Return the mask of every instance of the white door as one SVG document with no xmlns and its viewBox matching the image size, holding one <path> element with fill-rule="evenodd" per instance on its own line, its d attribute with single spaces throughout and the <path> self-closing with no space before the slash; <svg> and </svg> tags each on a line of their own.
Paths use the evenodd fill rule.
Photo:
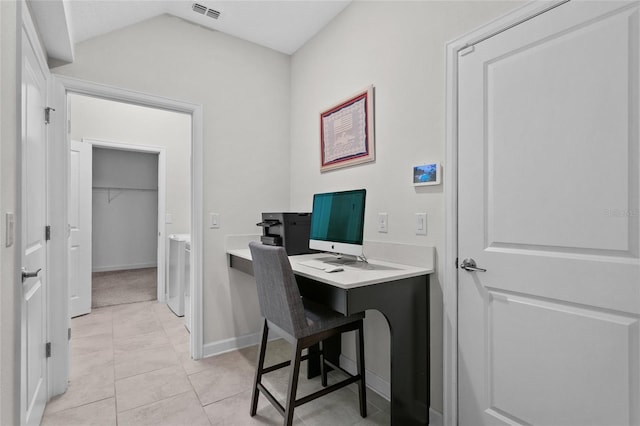
<svg viewBox="0 0 640 426">
<path fill-rule="evenodd" d="M 640 3 L 570 1 L 460 52 L 459 60 L 459 136 L 458 263 L 469 257 L 487 272 L 458 269 L 459 321 L 458 385 L 460 425 L 506 424 L 549 425 L 640 425 L 640 180 L 639 175 Z"/>
<path fill-rule="evenodd" d="M 69 249 L 69 288 L 71 317 L 87 314 L 91 312 L 92 282 L 92 254 L 91 250 L 92 226 L 92 144 L 78 141 L 71 141 L 70 149 L 69 210 L 69 224 L 70 228 Z"/>
<path fill-rule="evenodd" d="M 21 214 L 22 222 L 22 266 L 23 272 L 21 310 L 22 315 L 21 346 L 21 411 L 22 421 L 28 425 L 39 425 L 47 398 L 47 369 L 46 348 L 47 335 L 46 306 L 47 302 L 46 245 L 45 233 L 46 221 L 46 159 L 45 128 L 46 74 L 40 67 L 28 35 L 23 30 L 22 110 L 22 144 L 21 148 L 22 162 L 22 210 Z"/>
</svg>

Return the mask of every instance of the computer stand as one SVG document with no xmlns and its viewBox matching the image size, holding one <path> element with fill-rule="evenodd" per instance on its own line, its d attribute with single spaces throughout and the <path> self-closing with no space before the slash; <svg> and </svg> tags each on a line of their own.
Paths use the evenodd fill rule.
<svg viewBox="0 0 640 426">
<path fill-rule="evenodd" d="M 356 264 L 360 262 L 365 262 L 366 264 L 366 259 L 351 255 L 330 253 L 328 252 L 324 254 L 331 255 L 331 258 L 323 259 L 323 262 L 334 265 L 340 265 L 340 266 Z"/>
</svg>

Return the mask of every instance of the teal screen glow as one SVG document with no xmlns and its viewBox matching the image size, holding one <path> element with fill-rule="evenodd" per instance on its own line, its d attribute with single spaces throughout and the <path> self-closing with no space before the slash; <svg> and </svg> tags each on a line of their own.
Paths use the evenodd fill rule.
<svg viewBox="0 0 640 426">
<path fill-rule="evenodd" d="M 366 190 L 357 190 L 318 194 L 314 195 L 310 234 L 309 239 L 361 245 L 363 238 L 363 232 Z"/>
</svg>

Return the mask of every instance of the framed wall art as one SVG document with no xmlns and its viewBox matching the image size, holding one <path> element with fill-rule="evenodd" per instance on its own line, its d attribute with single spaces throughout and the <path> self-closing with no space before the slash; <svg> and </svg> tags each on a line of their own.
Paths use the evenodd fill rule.
<svg viewBox="0 0 640 426">
<path fill-rule="evenodd" d="M 373 93 L 373 86 L 369 86 L 355 95 L 338 103 L 320 114 L 320 130 L 321 172 L 363 163 L 375 161 Z"/>
</svg>

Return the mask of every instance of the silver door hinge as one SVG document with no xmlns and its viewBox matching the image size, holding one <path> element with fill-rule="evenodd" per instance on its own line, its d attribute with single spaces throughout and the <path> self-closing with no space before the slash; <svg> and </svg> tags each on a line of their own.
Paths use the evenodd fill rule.
<svg viewBox="0 0 640 426">
<path fill-rule="evenodd" d="M 71 340 L 71 328 L 68 328 L 68 340 Z"/>
<path fill-rule="evenodd" d="M 472 53 L 475 49 L 474 45 L 469 45 L 471 46 L 467 46 L 460 50 L 459 51 L 459 56 L 461 57 L 466 55 Z"/>
<path fill-rule="evenodd" d="M 50 115 L 51 111 L 54 111 L 55 113 L 55 109 L 50 107 L 46 107 L 45 110 L 45 124 L 50 124 Z"/>
<path fill-rule="evenodd" d="M 455 261 L 455 266 L 457 270 L 459 268 L 458 263 L 458 258 L 456 258 Z"/>
<path fill-rule="evenodd" d="M 47 342 L 45 346 L 45 352 L 46 358 L 50 358 L 51 356 L 51 342 Z"/>
<path fill-rule="evenodd" d="M 51 226 L 49 225 L 48 224 L 45 228 L 45 240 L 48 241 L 51 239 Z"/>
</svg>

